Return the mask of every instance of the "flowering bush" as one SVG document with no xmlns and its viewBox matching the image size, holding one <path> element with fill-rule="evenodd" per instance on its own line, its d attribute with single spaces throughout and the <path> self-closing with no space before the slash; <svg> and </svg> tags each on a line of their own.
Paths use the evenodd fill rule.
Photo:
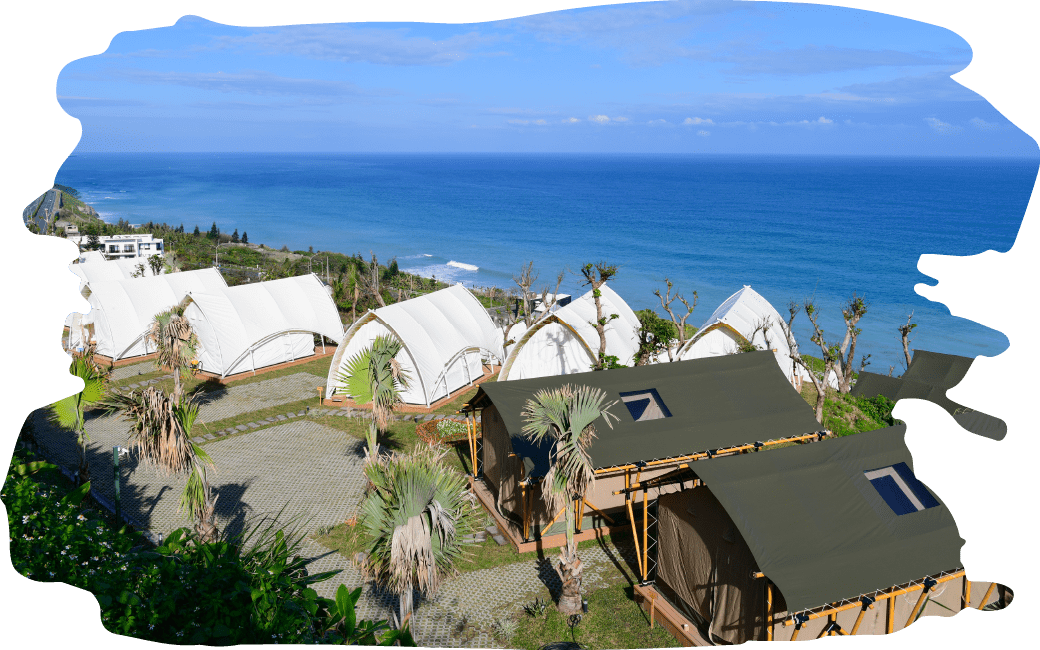
<svg viewBox="0 0 1040 650">
<path fill-rule="evenodd" d="M 335 572 L 309 575 L 304 561 L 296 554 L 302 538 L 271 526 L 256 529 L 232 542 L 201 543 L 187 528 L 173 531 L 158 549 L 149 549 L 144 537 L 123 527 L 117 530 L 96 512 L 81 507 L 90 486 L 66 490 L 54 466 L 18 451 L 1 495 L 8 510 L 12 561 L 17 572 L 33 580 L 65 582 L 92 592 L 100 604 L 103 625 L 114 633 L 166 643 L 225 645 L 248 643 L 349 643 L 366 645 L 395 640 L 414 646 L 409 632 L 389 631 L 386 621 L 357 622 L 353 611 L 361 590 L 348 593 L 342 585 L 335 601 L 318 597 L 310 585 L 330 578 Z"/>
<path fill-rule="evenodd" d="M 467 438 L 468 434 L 466 423 L 444 418 L 421 423 L 416 426 L 416 435 L 425 442 L 431 445 L 443 444 Z"/>
</svg>

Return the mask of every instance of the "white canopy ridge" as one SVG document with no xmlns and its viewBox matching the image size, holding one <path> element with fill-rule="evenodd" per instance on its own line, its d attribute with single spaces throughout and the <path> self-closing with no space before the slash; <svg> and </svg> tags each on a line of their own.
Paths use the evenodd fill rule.
<svg viewBox="0 0 1040 650">
<path fill-rule="evenodd" d="M 94 324 L 93 340 L 97 343 L 97 353 L 115 360 L 148 354 L 155 351 L 145 337 L 155 315 L 173 307 L 191 292 L 212 293 L 228 288 L 220 273 L 212 268 L 140 278 L 92 281 L 89 286 L 91 292 L 87 298 L 92 310 L 78 319 L 81 325 Z"/>
<path fill-rule="evenodd" d="M 410 378 L 409 387 L 401 393 L 404 403 L 427 406 L 481 377 L 484 358 L 499 364 L 504 357 L 502 350 L 502 333 L 494 324 L 483 305 L 464 286 L 456 285 L 432 293 L 367 312 L 348 329 L 333 359 L 327 381 L 327 395 L 342 394 L 346 387 L 338 378 L 351 358 L 368 347 L 377 336 L 388 334 L 400 341 L 403 347 L 396 359 Z"/>
<path fill-rule="evenodd" d="M 202 370 L 224 377 L 314 355 L 314 333 L 338 342 L 343 337 L 343 328 L 335 305 L 325 287 L 315 274 L 310 274 L 270 281 L 227 287 L 217 291 L 190 292 L 192 302 L 184 311 L 200 342 L 198 358 Z"/>
<path fill-rule="evenodd" d="M 499 381 L 585 372 L 590 371 L 596 362 L 599 348 L 599 337 L 595 327 L 596 311 L 593 293 L 589 292 L 537 320 L 511 348 L 499 376 Z M 618 318 L 609 321 L 605 326 L 606 355 L 618 357 L 619 363 L 632 366 L 638 351 L 639 320 L 627 303 L 605 283 L 601 288 L 601 303 L 604 315 L 617 314 Z"/>
<path fill-rule="evenodd" d="M 772 305 L 749 285 L 745 286 L 725 300 L 704 323 L 693 338 L 686 343 L 678 353 L 679 361 L 738 353 L 741 344 L 751 344 L 761 349 L 773 351 L 779 366 L 790 380 L 796 377 L 808 379 L 804 369 L 795 367 L 781 323 L 785 322 Z"/>
</svg>

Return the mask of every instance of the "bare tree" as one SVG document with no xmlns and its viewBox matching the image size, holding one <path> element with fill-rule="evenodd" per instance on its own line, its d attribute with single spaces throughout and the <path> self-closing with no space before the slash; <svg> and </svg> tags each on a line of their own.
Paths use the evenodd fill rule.
<svg viewBox="0 0 1040 650">
<path fill-rule="evenodd" d="M 907 323 L 898 327 L 898 330 L 901 336 L 901 340 L 905 359 L 906 367 L 908 368 L 912 360 L 912 354 L 909 346 L 911 341 L 909 337 L 913 329 L 916 328 L 917 324 L 911 324 L 911 320 L 914 314 L 913 309 L 907 319 Z"/>
<path fill-rule="evenodd" d="M 853 371 L 853 364 L 858 335 L 863 331 L 856 326 L 859 321 L 867 312 L 867 304 L 863 298 L 859 297 L 855 294 L 842 309 L 842 313 L 846 326 L 846 332 L 840 348 L 840 363 L 837 370 L 839 389 L 840 393 L 849 393 L 851 384 Z M 865 368 L 866 357 L 862 361 Z"/>
<path fill-rule="evenodd" d="M 566 271 L 564 270 L 558 274 L 556 286 L 550 294 L 550 285 L 545 285 L 542 289 L 540 296 L 543 313 L 549 313 L 554 308 L 558 301 L 559 293 L 559 289 L 565 276 Z"/>
<path fill-rule="evenodd" d="M 527 326 L 529 327 L 534 323 L 533 308 L 534 295 L 531 288 L 537 280 L 539 276 L 538 272 L 534 271 L 533 266 L 534 262 L 532 261 L 522 267 L 519 275 L 514 275 L 513 280 L 520 290 L 520 297 L 522 301 L 523 317 Z"/>
<path fill-rule="evenodd" d="M 616 276 L 618 269 L 618 265 L 609 265 L 604 262 L 596 263 L 587 263 L 581 267 L 581 271 L 585 278 L 583 285 L 591 286 L 596 309 L 597 318 L 594 324 L 598 335 L 600 344 L 598 354 L 597 361 L 594 365 L 594 370 L 601 370 L 607 368 L 609 364 L 606 356 L 606 342 L 605 327 L 607 323 L 619 317 L 618 313 L 604 316 L 601 299 L 601 287 L 609 280 Z"/>
<path fill-rule="evenodd" d="M 813 334 L 809 339 L 819 347 L 824 365 L 822 379 L 823 385 L 817 389 L 825 389 L 827 384 L 827 378 L 833 373 L 838 380 L 840 386 L 841 379 L 844 375 L 842 364 L 842 354 L 837 346 L 829 346 L 824 339 L 824 332 L 819 326 L 819 311 L 813 300 L 806 300 L 803 305 L 805 311 L 813 327 Z M 822 415 L 823 401 L 825 397 L 825 391 L 820 391 L 818 395 L 817 415 L 818 421 L 822 422 Z"/>
<path fill-rule="evenodd" d="M 792 331 L 793 323 L 799 311 L 799 305 L 792 300 L 789 304 L 789 319 L 786 323 L 780 319 L 779 325 L 786 338 L 795 371 L 799 367 L 804 369 L 815 387 L 817 394 L 815 409 L 815 415 L 818 422 L 822 423 L 823 415 L 823 410 L 826 394 L 823 381 L 826 377 L 826 372 L 822 378 L 817 376 L 811 367 L 802 358 Z M 808 312 L 809 305 L 805 305 Z"/>
<path fill-rule="evenodd" d="M 693 291 L 692 295 L 693 297 L 692 304 L 685 299 L 681 294 L 671 295 L 673 285 L 669 278 L 665 278 L 666 292 L 663 298 L 658 288 L 654 290 L 654 295 L 658 297 L 661 302 L 663 308 L 671 319 L 677 330 L 677 344 L 675 348 L 676 352 L 682 349 L 686 341 L 686 321 L 696 307 L 698 298 L 697 292 Z M 687 310 L 685 314 L 679 317 L 673 312 L 671 305 L 677 298 Z M 674 361 L 672 348 L 669 344 L 667 350 L 669 361 Z"/>
</svg>

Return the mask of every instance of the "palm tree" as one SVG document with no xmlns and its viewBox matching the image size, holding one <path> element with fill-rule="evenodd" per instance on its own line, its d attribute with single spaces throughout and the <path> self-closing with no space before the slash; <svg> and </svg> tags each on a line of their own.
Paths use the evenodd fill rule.
<svg viewBox="0 0 1040 650">
<path fill-rule="evenodd" d="M 521 435 L 535 443 L 548 439 L 554 443 L 550 451 L 550 467 L 542 481 L 542 493 L 550 512 L 565 511 L 567 544 L 561 548 L 557 570 L 563 586 L 559 602 L 559 611 L 566 616 L 581 612 L 582 601 L 581 596 L 582 564 L 576 553 L 576 545 L 574 540 L 575 514 L 572 502 L 577 499 L 584 499 L 593 487 L 595 478 L 594 469 L 587 448 L 595 437 L 595 421 L 601 417 L 612 427 L 610 418 L 619 419 L 607 410 L 618 402 L 603 403 L 606 398 L 605 391 L 584 385 L 578 386 L 566 385 L 559 388 L 538 391 L 525 405 L 523 415 L 525 422 Z"/>
<path fill-rule="evenodd" d="M 173 401 L 179 404 L 183 395 L 182 378 L 186 378 L 195 371 L 191 365 L 196 355 L 199 342 L 188 320 L 182 315 L 191 298 L 187 296 L 181 303 L 163 312 L 156 314 L 146 337 L 157 349 L 156 365 L 171 369 L 174 381 Z"/>
<path fill-rule="evenodd" d="M 106 374 L 94 362 L 92 349 L 83 354 L 73 354 L 69 373 L 83 380 L 84 389 L 51 405 L 50 420 L 62 428 L 70 429 L 76 434 L 79 451 L 79 465 L 76 477 L 77 484 L 82 485 L 90 481 L 86 444 L 88 439 L 84 426 L 85 411 L 100 401 L 103 395 L 106 382 Z"/>
<path fill-rule="evenodd" d="M 205 451 L 190 440 L 192 428 L 200 407 L 189 398 L 182 402 L 154 387 L 149 387 L 140 392 L 134 391 L 125 395 L 117 394 L 108 396 L 101 404 L 109 412 L 118 411 L 124 419 L 131 423 L 128 441 L 130 448 L 140 451 L 141 458 L 167 475 L 187 472 L 188 476 L 181 498 L 181 509 L 189 512 L 196 522 L 194 530 L 203 542 L 215 541 L 219 533 L 213 521 L 217 497 L 213 495 L 208 481 L 207 468 L 213 468 L 213 462 Z"/>
<path fill-rule="evenodd" d="M 401 391 L 409 386 L 409 378 L 395 358 L 404 346 L 399 340 L 389 335 L 380 335 L 373 340 L 371 346 L 359 352 L 349 360 L 344 370 L 339 373 L 338 380 L 346 386 L 351 398 L 358 404 L 373 403 L 373 418 L 370 424 L 367 438 L 369 459 L 374 459 L 377 454 L 377 440 L 379 432 L 385 431 L 388 426 L 395 407 L 401 403 Z"/>
<path fill-rule="evenodd" d="M 456 564 L 462 556 L 462 538 L 470 533 L 474 526 L 473 512 L 467 499 L 468 485 L 465 476 L 440 463 L 441 454 L 421 453 L 404 456 L 394 454 L 381 457 L 365 466 L 365 472 L 373 487 L 362 504 L 362 524 L 372 544 L 366 564 L 380 582 L 399 595 L 399 627 L 405 625 L 412 614 L 414 590 L 429 594 L 435 591 L 443 578 L 454 573 Z"/>
</svg>

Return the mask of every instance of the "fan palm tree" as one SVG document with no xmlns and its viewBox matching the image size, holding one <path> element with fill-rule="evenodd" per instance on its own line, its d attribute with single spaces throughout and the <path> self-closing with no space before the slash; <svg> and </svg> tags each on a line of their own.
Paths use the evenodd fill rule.
<svg viewBox="0 0 1040 650">
<path fill-rule="evenodd" d="M 584 499 L 594 486 L 595 473 L 587 448 L 595 437 L 595 421 L 601 417 L 612 427 L 610 418 L 619 419 L 607 410 L 618 402 L 603 403 L 607 395 L 602 390 L 583 385 L 566 385 L 559 388 L 538 391 L 526 404 L 523 411 L 524 425 L 521 435 L 536 443 L 548 439 L 553 443 L 550 453 L 550 468 L 541 482 L 543 497 L 550 512 L 566 511 L 566 536 L 567 542 L 560 552 L 557 570 L 563 586 L 559 602 L 559 611 L 566 616 L 581 612 L 581 596 L 582 564 L 576 553 L 576 545 L 574 540 L 575 514 L 572 502 L 576 499 Z"/>
<path fill-rule="evenodd" d="M 182 381 L 195 372 L 191 365 L 196 356 L 199 342 L 188 320 L 183 316 L 184 310 L 190 302 L 190 297 L 186 297 L 181 303 L 168 310 L 156 314 L 147 335 L 147 340 L 155 346 L 157 352 L 156 363 L 159 367 L 169 368 L 173 374 L 174 384 L 173 401 L 179 404 L 183 396 Z"/>
<path fill-rule="evenodd" d="M 107 379 L 105 374 L 94 362 L 92 352 L 89 348 L 85 354 L 73 354 L 72 362 L 70 366 L 70 374 L 84 380 L 84 389 L 51 405 L 50 410 L 50 418 L 52 422 L 65 429 L 70 429 L 76 434 L 79 451 L 79 464 L 75 480 L 79 486 L 90 481 L 88 462 L 86 453 L 88 436 L 85 431 L 84 423 L 86 410 L 96 404 L 102 399 Z"/>
<path fill-rule="evenodd" d="M 349 359 L 345 369 L 339 373 L 338 380 L 346 386 L 351 398 L 358 404 L 372 403 L 373 415 L 367 438 L 369 459 L 374 459 L 377 454 L 377 440 L 379 432 L 385 431 L 388 426 L 395 407 L 401 403 L 401 391 L 409 386 L 409 378 L 395 358 L 404 346 L 399 340 L 389 335 L 382 335 L 375 338 L 370 346 Z"/>
<path fill-rule="evenodd" d="M 414 590 L 430 594 L 436 590 L 443 578 L 455 572 L 455 564 L 462 556 L 462 538 L 470 533 L 474 525 L 474 514 L 467 499 L 468 485 L 465 476 L 439 463 L 439 456 L 431 452 L 404 456 L 395 454 L 381 457 L 366 465 L 365 472 L 373 487 L 362 504 L 361 521 L 372 544 L 366 564 L 380 582 L 399 595 L 399 626 L 404 626 L 412 614 Z"/>
<path fill-rule="evenodd" d="M 194 530 L 203 542 L 216 541 L 218 532 L 213 520 L 217 497 L 212 494 L 206 470 L 213 467 L 213 462 L 205 451 L 190 440 L 192 428 L 200 407 L 190 399 L 179 401 L 155 387 L 149 387 L 140 392 L 134 391 L 126 395 L 116 394 L 103 399 L 102 406 L 109 412 L 119 412 L 123 419 L 131 423 L 128 442 L 131 449 L 139 451 L 141 458 L 167 475 L 188 473 L 180 506 L 196 520 Z"/>
</svg>

